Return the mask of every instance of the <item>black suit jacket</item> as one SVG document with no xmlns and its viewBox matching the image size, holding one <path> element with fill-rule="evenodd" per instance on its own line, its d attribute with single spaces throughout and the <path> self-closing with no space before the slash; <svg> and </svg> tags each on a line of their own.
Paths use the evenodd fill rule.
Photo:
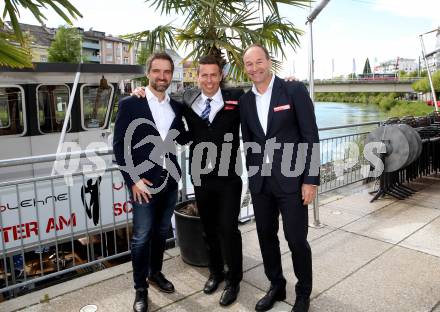
<svg viewBox="0 0 440 312">
<path fill-rule="evenodd" d="M 266 141 L 275 138 L 277 143 L 281 143 L 281 148 L 275 149 L 271 163 L 273 168 L 269 174 L 276 178 L 282 191 L 286 193 L 299 192 L 301 183 L 319 185 L 319 138 L 314 111 L 314 107 L 307 90 L 303 83 L 295 81 L 287 82 L 275 76 L 268 116 L 267 134 L 265 134 L 259 120 L 256 106 L 255 95 L 250 89 L 240 100 L 240 111 L 243 142 L 255 142 L 261 146 L 261 152 L 252 153 L 250 149 L 246 154 L 246 164 L 248 171 L 251 166 L 259 166 L 258 172 L 249 178 L 249 187 L 253 193 L 261 192 L 263 182 L 262 169 Z M 307 153 L 298 153 L 298 143 L 307 143 Z M 300 170 L 300 175 L 296 174 L 295 167 L 297 162 L 302 162 L 304 170 Z M 284 171 L 281 170 L 283 151 L 288 162 L 284 162 L 289 168 L 284 167 Z M 313 146 L 314 147 L 313 160 L 314 166 L 311 167 Z M 305 155 L 301 158 L 297 159 L 297 155 Z M 287 152 L 290 148 L 292 157 Z M 284 174 L 289 171 L 293 174 Z M 289 145 L 285 143 L 295 143 Z"/>
<path fill-rule="evenodd" d="M 193 102 L 200 100 L 201 92 L 199 89 L 190 89 L 185 91 L 183 99 L 185 106 L 183 113 L 188 125 L 189 130 L 193 142 L 190 147 L 190 160 L 193 160 L 194 150 L 195 146 L 202 142 L 209 142 L 215 144 L 217 148 L 216 160 L 212 160 L 212 164 L 216 163 L 212 171 L 207 174 L 202 175 L 201 178 L 217 176 L 230 177 L 237 177 L 241 174 L 235 170 L 237 154 L 240 145 L 239 136 L 240 120 L 239 99 L 244 93 L 242 89 L 236 88 L 221 89 L 224 106 L 215 116 L 209 127 L 192 108 Z M 232 148 L 230 157 L 228 157 L 229 163 L 227 171 L 219 172 L 219 167 L 222 149 L 222 145 L 225 143 L 224 138 L 227 133 L 232 133 Z M 207 159 L 206 152 L 202 159 L 201 168 L 205 168 Z M 190 167 L 190 174 L 192 175 L 191 166 Z"/>
<path fill-rule="evenodd" d="M 126 160 L 124 156 L 124 151 L 130 150 L 134 166 L 138 166 L 145 161 L 156 159 L 155 155 L 159 155 L 166 158 L 167 164 L 167 170 L 171 173 L 172 170 L 176 169 L 180 178 L 181 170 L 175 154 L 168 152 L 176 148 L 173 140 L 166 146 L 160 142 L 155 144 L 154 141 L 161 138 L 159 133 L 155 125 L 153 117 L 146 98 L 139 98 L 132 96 L 120 100 L 115 123 L 113 146 L 116 161 L 119 166 L 126 166 Z M 181 144 L 186 144 L 188 139 L 182 120 L 182 115 L 183 105 L 171 98 L 170 103 L 175 115 L 175 117 L 170 127 L 169 138 L 173 128 L 180 132 L 175 141 Z M 162 172 L 162 162 L 150 162 L 147 170 L 141 170 L 140 177 L 145 178 L 154 184 L 159 181 L 160 176 Z M 140 118 L 147 119 L 150 123 L 143 123 L 136 127 L 130 142 L 124 142 L 124 138 L 127 130 L 130 124 Z M 138 181 L 133 181 L 129 173 L 125 170 L 120 170 L 127 185 L 131 190 L 131 186 Z M 148 142 L 136 148 L 136 144 L 140 143 L 144 138 Z M 179 180 L 172 179 L 176 184 Z M 147 136 L 151 136 L 149 140 Z"/>
</svg>

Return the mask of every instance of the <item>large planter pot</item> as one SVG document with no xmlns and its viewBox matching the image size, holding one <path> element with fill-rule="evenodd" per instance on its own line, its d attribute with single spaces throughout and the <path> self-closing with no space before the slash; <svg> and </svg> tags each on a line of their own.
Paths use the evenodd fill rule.
<svg viewBox="0 0 440 312">
<path fill-rule="evenodd" d="M 203 229 L 200 217 L 187 215 L 179 212 L 179 209 L 191 203 L 195 203 L 194 199 L 190 200 L 187 200 L 177 204 L 174 212 L 175 218 L 176 234 L 177 242 L 179 246 L 182 259 L 185 263 L 196 266 L 208 266 L 208 256 L 207 247 L 203 238 Z"/>
</svg>

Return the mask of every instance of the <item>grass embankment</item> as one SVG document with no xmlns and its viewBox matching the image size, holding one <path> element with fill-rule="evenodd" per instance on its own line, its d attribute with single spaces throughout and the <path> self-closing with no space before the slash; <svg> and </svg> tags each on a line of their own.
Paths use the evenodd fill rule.
<svg viewBox="0 0 440 312">
<path fill-rule="evenodd" d="M 390 117 L 401 117 L 410 115 L 413 116 L 423 116 L 433 112 L 433 107 L 429 106 L 425 103 L 420 101 L 413 101 L 403 100 L 403 94 L 393 93 L 315 93 L 315 101 L 339 102 L 350 103 L 356 103 L 368 105 L 376 105 L 380 110 L 384 112 Z"/>
</svg>

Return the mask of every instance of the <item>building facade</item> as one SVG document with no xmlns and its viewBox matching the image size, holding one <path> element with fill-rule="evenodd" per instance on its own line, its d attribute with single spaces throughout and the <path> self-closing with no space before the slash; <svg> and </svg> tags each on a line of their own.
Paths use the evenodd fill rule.
<svg viewBox="0 0 440 312">
<path fill-rule="evenodd" d="M 84 62 L 95 63 L 101 63 L 101 42 L 105 37 L 105 32 L 93 30 L 91 27 L 88 31 L 83 31 L 80 27 L 79 29 L 82 34 L 82 48 L 83 58 Z"/>
<path fill-rule="evenodd" d="M 48 49 L 54 39 L 56 33 L 56 29 L 47 27 L 45 25 L 41 26 L 20 23 L 20 27 L 22 31 L 29 39 L 29 44 L 30 50 L 32 57 L 32 62 L 48 62 Z M 10 28 L 10 23 L 8 23 L 8 28 Z"/>
<path fill-rule="evenodd" d="M 375 67 L 374 70 L 375 73 L 388 74 L 394 74 L 400 71 L 410 72 L 417 71 L 418 69 L 418 64 L 415 59 L 403 58 L 401 58 L 397 57 L 396 59 L 385 61 L 387 62 L 380 63 L 380 65 Z"/>
<path fill-rule="evenodd" d="M 101 64 L 130 64 L 132 65 L 136 63 L 135 52 L 130 46 L 130 43 L 126 40 L 109 35 L 101 40 Z"/>
<path fill-rule="evenodd" d="M 183 62 L 183 84 L 185 88 L 189 87 L 193 87 L 197 86 L 197 66 L 190 60 Z"/>
<path fill-rule="evenodd" d="M 434 51 L 428 52 L 428 54 L 426 55 L 428 63 L 429 68 L 431 72 L 436 72 L 434 71 L 440 70 L 440 30 L 438 30 L 436 34 L 436 42 L 435 46 Z"/>
<path fill-rule="evenodd" d="M 183 72 L 184 74 L 183 66 L 183 62 L 182 64 L 183 58 L 175 51 L 170 49 L 166 49 L 165 52 L 169 55 L 170 55 L 173 60 L 174 64 L 174 70 L 172 82 L 168 90 L 170 93 L 183 92 Z"/>
</svg>

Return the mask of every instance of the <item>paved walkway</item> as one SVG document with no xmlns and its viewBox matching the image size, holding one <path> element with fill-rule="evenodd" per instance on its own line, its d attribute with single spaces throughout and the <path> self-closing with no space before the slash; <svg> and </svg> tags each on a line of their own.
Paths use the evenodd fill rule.
<svg viewBox="0 0 440 312">
<path fill-rule="evenodd" d="M 382 199 L 373 203 L 369 203 L 371 196 L 365 191 L 344 197 L 334 196 L 321 202 L 321 219 L 325 226 L 319 229 L 310 228 L 309 239 L 312 247 L 314 264 L 314 289 L 312 295 L 311 311 L 345 311 L 349 312 L 376 311 L 422 312 L 427 311 L 440 312 L 440 175 L 420 179 L 410 185 L 420 191 L 407 200 Z M 265 277 L 254 222 L 241 226 L 243 237 L 244 259 L 245 272 L 238 301 L 226 309 L 218 305 L 221 289 L 212 295 L 203 295 L 202 288 L 208 274 L 207 269 L 189 266 L 183 263 L 177 249 L 167 250 L 167 259 L 164 264 L 164 272 L 174 282 L 177 291 L 173 294 L 163 294 L 150 287 L 150 311 L 210 311 L 254 311 L 255 304 L 269 286 Z M 99 311 L 130 311 L 134 297 L 130 264 L 124 264 L 24 296 L 0 304 L 0 311 L 12 311 L 20 309 L 31 312 L 44 311 L 78 311 L 87 304 L 95 304 Z M 271 311 L 290 311 L 294 300 L 294 287 L 295 279 L 286 242 L 280 233 L 284 270 L 287 281 L 288 296 L 285 302 L 277 303 Z M 49 300 L 39 303 L 46 296 Z"/>
</svg>

